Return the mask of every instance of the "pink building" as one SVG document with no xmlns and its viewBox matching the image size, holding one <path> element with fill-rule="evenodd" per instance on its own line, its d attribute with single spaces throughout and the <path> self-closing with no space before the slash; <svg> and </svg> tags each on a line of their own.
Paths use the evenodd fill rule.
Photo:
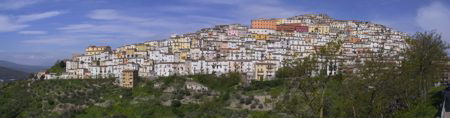
<svg viewBox="0 0 450 118">
<path fill-rule="evenodd" d="M 238 30 L 230 29 L 232 30 L 228 30 L 227 33 L 228 36 L 238 36 L 240 31 Z"/>
</svg>

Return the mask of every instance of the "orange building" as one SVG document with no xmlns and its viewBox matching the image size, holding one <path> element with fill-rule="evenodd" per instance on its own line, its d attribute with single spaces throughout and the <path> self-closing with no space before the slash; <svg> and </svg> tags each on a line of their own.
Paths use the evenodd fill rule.
<svg viewBox="0 0 450 118">
<path fill-rule="evenodd" d="M 269 35 L 265 34 L 251 34 L 253 35 L 253 39 L 254 38 L 257 40 L 268 40 L 269 39 Z"/>
<path fill-rule="evenodd" d="M 251 27 L 255 29 L 269 29 L 276 30 L 277 26 L 277 19 L 255 19 L 257 20 L 252 20 L 251 23 Z"/>
</svg>

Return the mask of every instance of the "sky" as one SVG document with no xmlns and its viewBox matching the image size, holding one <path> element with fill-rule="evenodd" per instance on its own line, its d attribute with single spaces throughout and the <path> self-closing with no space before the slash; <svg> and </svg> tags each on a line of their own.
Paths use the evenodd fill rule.
<svg viewBox="0 0 450 118">
<path fill-rule="evenodd" d="M 435 31 L 442 34 L 445 41 L 450 42 L 450 0 L 445 0 L 0 0 L 0 59 L 21 64 L 50 66 L 57 60 L 68 59 L 74 54 L 80 54 L 88 45 L 108 45 L 114 48 L 124 45 L 148 41 L 165 39 L 174 34 L 180 34 L 194 32 L 202 28 L 211 27 L 215 25 L 236 23 L 248 25 L 251 19 L 260 18 L 280 18 L 313 13 L 324 13 L 336 19 L 343 20 L 362 20 L 384 25 L 409 34 L 421 31 Z"/>
</svg>

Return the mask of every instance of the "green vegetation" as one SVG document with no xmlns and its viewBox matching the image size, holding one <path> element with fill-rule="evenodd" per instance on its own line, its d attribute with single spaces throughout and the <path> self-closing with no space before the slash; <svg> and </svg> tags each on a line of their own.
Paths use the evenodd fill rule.
<svg viewBox="0 0 450 118">
<path fill-rule="evenodd" d="M 0 84 L 0 117 L 62 117 L 66 118 L 75 117 L 81 118 L 102 117 L 128 117 L 132 118 L 153 117 L 233 117 L 268 118 L 290 117 L 294 118 L 301 117 L 311 118 L 337 117 L 341 118 L 384 117 L 414 118 L 435 117 L 439 110 L 439 105 L 442 101 L 442 93 L 443 87 L 436 87 L 432 84 L 440 79 L 442 66 L 448 57 L 444 51 L 447 47 L 435 33 L 419 33 L 409 40 L 410 46 L 399 62 L 378 52 L 367 56 L 363 64 L 358 64 L 355 68 L 360 71 L 348 71 L 343 68 L 336 74 L 330 74 L 325 71 L 336 69 L 336 64 L 341 64 L 336 57 L 340 52 L 339 48 L 341 42 L 332 43 L 321 49 L 320 53 L 309 58 L 287 63 L 285 67 L 277 71 L 277 79 L 270 81 L 254 81 L 249 84 L 243 83 L 240 74 L 232 73 L 220 76 L 210 75 L 198 75 L 161 77 L 155 80 L 142 80 L 132 89 L 119 88 L 113 84 L 114 79 L 78 80 L 48 80 L 42 81 L 24 80 Z M 193 82 L 206 86 L 209 90 L 197 90 L 186 88 L 187 84 Z M 315 65 L 322 65 L 330 68 L 321 68 Z M 55 68 L 63 67 L 58 64 Z M 319 57 L 323 61 L 318 61 Z"/>
<path fill-rule="evenodd" d="M 195 75 L 191 76 L 194 80 L 206 86 L 215 90 L 224 91 L 228 91 L 233 90 L 235 86 L 239 84 L 240 80 L 241 81 L 239 73 L 228 73 L 230 74 L 223 75 L 219 77 L 215 77 L 214 75 Z M 215 79 L 210 79 L 212 78 L 217 78 Z"/>
<path fill-rule="evenodd" d="M 65 72 L 66 65 L 64 61 L 57 61 L 52 67 L 47 70 L 47 71 L 51 73 L 55 73 L 59 75 L 63 73 L 64 72 Z"/>
</svg>

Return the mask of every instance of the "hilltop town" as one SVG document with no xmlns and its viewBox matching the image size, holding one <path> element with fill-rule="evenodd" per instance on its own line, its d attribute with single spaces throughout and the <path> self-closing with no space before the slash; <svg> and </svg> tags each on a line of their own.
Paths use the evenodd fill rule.
<svg viewBox="0 0 450 118">
<path fill-rule="evenodd" d="M 450 28 L 450 0 L 417 0 L 413 1 L 387 0 L 347 0 L 343 1 L 307 0 L 0 0 L 0 88 L 0 118 L 450 118 Z"/>
<path fill-rule="evenodd" d="M 355 71 L 353 65 L 361 63 L 373 53 L 380 53 L 387 56 L 395 56 L 407 47 L 406 41 L 407 35 L 403 33 L 382 25 L 368 22 L 351 20 L 336 20 L 324 14 L 306 14 L 287 18 L 253 19 L 250 26 L 238 24 L 220 25 L 210 28 L 201 29 L 197 32 L 171 36 L 164 40 L 153 40 L 141 43 L 123 46 L 113 49 L 109 46 L 90 46 L 86 48 L 84 54 L 73 56 L 70 60 L 65 60 L 66 70 L 62 74 L 40 72 L 37 77 L 45 79 L 77 79 L 100 78 L 120 78 L 117 83 L 124 87 L 133 87 L 133 81 L 138 77 L 147 78 L 176 75 L 211 74 L 219 75 L 234 72 L 239 73 L 248 81 L 256 80 L 261 81 L 274 79 L 277 70 L 293 60 L 306 58 L 318 52 L 320 48 L 332 43 L 339 44 L 338 57 L 330 62 L 332 66 L 326 66 L 327 74 L 332 75 L 342 71 Z"/>
<path fill-rule="evenodd" d="M 253 19 L 250 26 L 238 24 L 220 25 L 180 35 L 174 35 L 165 40 L 155 40 L 113 48 L 109 46 L 88 46 L 83 54 L 74 54 L 73 58 L 55 62 L 54 66 L 44 72 L 39 72 L 30 80 L 20 80 L 0 84 L 0 117 L 152 117 L 226 117 L 241 118 L 256 117 L 260 118 L 271 117 L 276 118 L 319 117 L 398 117 L 402 118 L 419 117 L 432 117 L 448 115 L 445 107 L 449 76 L 449 63 L 446 50 L 448 47 L 439 34 L 432 32 L 419 32 L 413 35 L 408 35 L 379 24 L 352 20 L 337 20 L 323 14 L 308 14 L 286 18 Z"/>
</svg>

